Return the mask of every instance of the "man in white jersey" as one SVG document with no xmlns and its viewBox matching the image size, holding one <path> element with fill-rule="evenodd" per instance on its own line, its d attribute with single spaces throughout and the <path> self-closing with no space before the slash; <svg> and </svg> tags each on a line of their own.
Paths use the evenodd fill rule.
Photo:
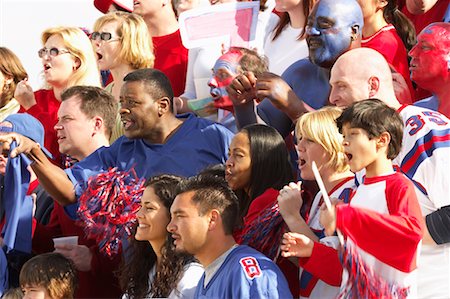
<svg viewBox="0 0 450 299">
<path fill-rule="evenodd" d="M 394 159 L 394 163 L 414 182 L 419 192 L 418 196 L 426 222 L 427 230 L 424 235 L 421 256 L 419 263 L 419 279 L 418 294 L 420 298 L 429 297 L 435 298 L 450 297 L 450 232 L 447 228 L 450 221 L 450 185 L 447 178 L 447 173 L 450 168 L 450 120 L 440 113 L 420 107 L 401 105 L 395 97 L 391 74 L 389 66 L 381 54 L 374 50 L 367 48 L 358 48 L 350 51 L 342 55 L 336 62 L 331 71 L 330 84 L 332 88 L 329 101 L 340 107 L 346 107 L 357 101 L 369 98 L 377 98 L 398 111 L 404 122 L 403 146 L 398 156 Z M 363 60 L 365 67 L 360 67 Z"/>
</svg>

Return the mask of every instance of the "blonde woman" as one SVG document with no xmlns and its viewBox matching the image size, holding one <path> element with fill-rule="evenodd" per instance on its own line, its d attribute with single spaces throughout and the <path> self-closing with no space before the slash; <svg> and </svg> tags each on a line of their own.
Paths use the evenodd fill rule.
<svg viewBox="0 0 450 299">
<path fill-rule="evenodd" d="M 92 44 L 97 55 L 98 66 L 100 70 L 110 70 L 113 80 L 105 89 L 111 93 L 117 101 L 119 101 L 120 91 L 123 84 L 123 78 L 132 71 L 144 68 L 152 68 L 154 64 L 154 58 L 152 41 L 149 34 L 148 29 L 143 19 L 139 15 L 120 11 L 115 11 L 98 18 L 94 25 L 94 31 L 91 35 Z M 120 120 L 120 116 L 118 113 L 117 118 L 117 124 L 112 133 L 110 141 L 111 143 L 121 136 L 123 132 L 122 124 Z"/>
<path fill-rule="evenodd" d="M 323 201 L 321 191 L 316 194 L 307 213 L 308 217 L 302 217 L 299 212 L 303 202 L 302 197 L 297 184 L 291 183 L 280 191 L 278 199 L 281 214 L 291 232 L 284 235 L 284 244 L 281 248 L 285 257 L 301 257 L 299 265 L 303 270 L 300 280 L 301 289 L 300 293 L 301 297 L 314 298 L 333 298 L 337 296 L 339 290 L 342 268 L 339 263 L 335 249 L 338 245 L 337 236 L 325 237 L 322 227 L 319 223 L 319 211 Z M 296 125 L 296 131 L 299 161 L 298 162 L 302 180 L 315 180 L 312 170 L 312 161 L 316 163 L 328 194 L 330 198 L 336 198 L 344 202 L 348 202 L 355 188 L 354 175 L 347 164 L 342 143 L 343 137 L 338 130 L 335 121 L 341 114 L 341 109 L 334 107 L 326 107 L 319 110 L 305 114 L 299 119 Z M 317 267 L 317 258 L 321 262 L 326 261 L 324 267 Z M 294 246 L 290 247 L 288 240 L 294 242 L 301 250 Z M 326 259 L 331 257 L 331 261 Z"/>
<path fill-rule="evenodd" d="M 61 100 L 61 94 L 64 89 L 76 85 L 88 85 L 100 87 L 100 79 L 95 57 L 91 44 L 87 36 L 81 29 L 74 27 L 55 27 L 47 29 L 43 32 L 41 37 L 43 48 L 38 51 L 38 54 L 41 59 L 43 68 L 43 74 L 45 81 L 45 87 L 33 93 L 33 91 L 26 79 L 18 83 L 15 94 L 15 97 L 21 106 L 20 112 L 26 112 L 34 116 L 44 125 L 45 133 L 45 146 L 52 154 L 55 161 L 60 164 L 61 160 L 58 148 L 58 139 L 54 128 L 58 118 L 57 114 Z"/>
</svg>

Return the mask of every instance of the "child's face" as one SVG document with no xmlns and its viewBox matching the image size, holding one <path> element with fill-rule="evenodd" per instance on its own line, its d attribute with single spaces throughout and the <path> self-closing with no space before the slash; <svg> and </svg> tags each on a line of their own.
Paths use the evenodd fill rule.
<svg viewBox="0 0 450 299">
<path fill-rule="evenodd" d="M 342 130 L 344 138 L 343 145 L 347 160 L 349 165 L 352 172 L 357 172 L 365 168 L 366 168 L 366 172 L 376 159 L 377 155 L 376 139 L 369 139 L 368 133 L 364 130 L 360 128 L 353 128 L 348 124 L 344 124 Z"/>
<path fill-rule="evenodd" d="M 297 136 L 298 160 L 298 167 L 300 171 L 302 179 L 307 180 L 314 180 L 314 174 L 312 170 L 312 162 L 315 161 L 322 176 L 324 171 L 328 171 L 330 169 L 325 166 L 330 159 L 330 155 L 326 151 L 320 144 L 315 142 L 307 137 L 308 136 L 303 136 L 299 133 Z"/>
<path fill-rule="evenodd" d="M 54 299 L 49 294 L 46 288 L 42 286 L 27 286 L 29 285 L 22 287 L 22 292 L 23 290 L 24 295 L 23 299 Z"/>
</svg>

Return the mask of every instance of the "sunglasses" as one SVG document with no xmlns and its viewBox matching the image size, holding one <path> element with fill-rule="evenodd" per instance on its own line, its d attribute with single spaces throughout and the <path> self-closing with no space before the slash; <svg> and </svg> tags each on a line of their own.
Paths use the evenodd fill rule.
<svg viewBox="0 0 450 299">
<path fill-rule="evenodd" d="M 58 56 L 58 55 L 63 54 L 70 53 L 70 51 L 63 49 L 53 48 L 49 49 L 45 48 L 43 48 L 38 51 L 38 55 L 41 59 L 42 58 L 46 55 L 49 55 L 53 57 Z"/>
<path fill-rule="evenodd" d="M 103 41 L 115 41 L 121 39 L 119 38 L 112 39 L 112 34 L 108 32 L 93 32 L 90 37 L 92 41 L 93 40 L 98 41 L 99 39 Z"/>
</svg>

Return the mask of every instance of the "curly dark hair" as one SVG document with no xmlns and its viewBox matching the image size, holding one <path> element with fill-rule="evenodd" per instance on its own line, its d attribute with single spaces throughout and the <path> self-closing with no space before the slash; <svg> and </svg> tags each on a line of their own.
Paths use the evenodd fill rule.
<svg viewBox="0 0 450 299">
<path fill-rule="evenodd" d="M 161 262 L 157 264 L 157 255 L 148 241 L 138 241 L 133 238 L 130 241 L 130 245 L 125 253 L 126 258 L 124 259 L 118 273 L 121 289 L 131 298 L 143 298 L 150 295 L 153 297 L 167 297 L 176 287 L 184 272 L 184 266 L 195 260 L 192 256 L 186 253 L 180 253 L 176 252 L 171 235 L 167 232 L 167 239 L 161 249 Z M 170 217 L 169 211 L 171 205 L 175 199 L 177 186 L 182 177 L 171 175 L 161 175 L 149 179 L 145 184 L 146 187 L 152 187 L 156 194 L 167 209 L 167 216 Z M 149 286 L 149 273 L 156 263 L 156 273 L 152 282 L 151 286 Z"/>
</svg>

